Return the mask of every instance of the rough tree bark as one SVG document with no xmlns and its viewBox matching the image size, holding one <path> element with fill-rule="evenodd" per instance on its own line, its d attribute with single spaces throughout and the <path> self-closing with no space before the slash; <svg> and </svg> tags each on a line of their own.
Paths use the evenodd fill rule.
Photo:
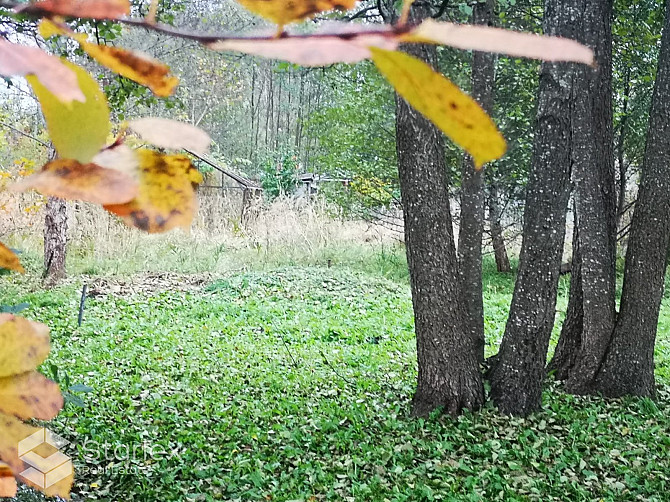
<svg viewBox="0 0 670 502">
<path fill-rule="evenodd" d="M 67 205 L 65 200 L 54 197 L 48 197 L 45 209 L 44 244 L 44 270 L 43 274 L 44 284 L 47 287 L 52 287 L 66 276 L 67 223 L 68 225 L 67 212 Z M 57 157 L 55 151 L 52 147 L 49 152 L 49 160 L 53 160 Z"/>
<path fill-rule="evenodd" d="M 503 236 L 502 223 L 501 225 L 502 212 L 500 208 L 498 197 L 498 189 L 496 183 L 494 182 L 489 185 L 488 203 L 489 213 L 489 225 L 497 270 L 498 272 L 505 273 L 511 272 L 511 267 Z"/>
<path fill-rule="evenodd" d="M 485 345 L 482 282 L 482 242 L 485 198 L 483 169 L 476 170 L 472 158 L 466 155 L 462 164 L 461 213 L 458 246 L 458 253 L 466 316 L 466 323 L 471 336 L 475 341 L 478 360 L 483 363 Z M 473 52 L 472 73 L 473 96 L 486 112 L 491 114 L 493 110 L 493 90 L 495 74 L 495 57 L 492 53 Z M 493 25 L 495 0 L 488 0 L 473 4 L 472 24 Z"/>
<path fill-rule="evenodd" d="M 477 409 L 483 404 L 483 387 L 473 341 L 466 328 L 448 195 L 443 136 L 430 122 L 412 108 L 401 97 L 396 97 L 396 131 L 399 178 L 404 211 L 405 237 L 414 312 L 417 345 L 418 377 L 417 387 L 412 403 L 412 414 L 423 417 L 441 406 L 448 414 L 456 415 L 463 409 Z M 410 54 L 430 63 L 435 63 L 436 51 L 434 46 L 411 45 L 405 48 Z M 415 21 L 426 17 L 425 7 L 412 7 L 412 16 Z"/>
<path fill-rule="evenodd" d="M 524 416 L 540 408 L 548 345 L 554 321 L 561 256 L 563 247 L 570 175 L 572 82 L 577 65 L 562 63 L 543 63 L 541 71 L 538 104 L 538 111 L 530 173 L 527 188 L 519 269 L 505 332 L 500 349 L 489 374 L 491 382 L 491 397 L 502 413 Z M 578 0 L 545 0 L 544 31 L 548 34 L 575 38 L 578 23 L 584 12 L 578 8 Z"/>
<path fill-rule="evenodd" d="M 626 257 L 623 288 L 620 311 L 608 351 L 594 385 L 594 390 L 610 397 L 626 395 L 653 396 L 655 392 L 654 369 L 654 347 L 666 268 L 666 258 L 670 237 L 670 2 L 667 2 L 665 24 L 649 123 L 646 148 L 637 202 L 634 212 Z"/>
<path fill-rule="evenodd" d="M 611 28 L 612 0 L 589 1 L 582 17 L 583 27 L 577 39 L 594 49 L 598 68 L 579 67 L 574 82 L 573 97 L 572 138 L 572 173 L 574 185 L 576 241 L 573 257 L 572 284 L 566 323 L 562 329 L 559 355 L 562 360 L 555 359 L 549 366 L 557 370 L 557 376 L 566 377 L 565 384 L 567 390 L 574 393 L 587 393 L 591 391 L 593 380 L 600 367 L 615 325 L 616 193 L 615 186 L 612 119 L 612 33 Z M 577 353 L 567 355 L 564 350 L 569 347 Z M 580 316 L 581 322 L 575 322 Z"/>
</svg>

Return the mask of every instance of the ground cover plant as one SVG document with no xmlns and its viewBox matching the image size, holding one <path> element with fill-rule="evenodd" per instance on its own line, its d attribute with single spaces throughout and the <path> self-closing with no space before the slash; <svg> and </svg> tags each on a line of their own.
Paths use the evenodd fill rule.
<svg viewBox="0 0 670 502">
<path fill-rule="evenodd" d="M 65 374 L 75 396 L 49 428 L 72 442 L 65 451 L 74 458 L 77 476 L 72 496 L 74 500 L 306 500 L 663 500 L 670 478 L 670 392 L 669 297 L 664 302 L 657 352 L 659 400 L 637 399 L 606 400 L 563 394 L 554 383 L 545 389 L 545 409 L 527 418 L 500 417 L 492 407 L 456 418 L 436 414 L 418 421 L 407 415 L 417 371 L 411 302 L 407 279 L 390 280 L 382 275 L 344 265 L 280 267 L 226 273 L 195 288 L 180 288 L 178 280 L 170 287 L 106 289 L 102 280 L 88 303 L 83 327 L 77 327 L 79 280 L 45 293 L 29 278 L 3 277 L 2 304 L 30 303 L 24 316 L 52 325 L 52 354 L 41 370 L 63 382 Z M 500 340 L 513 286 L 514 274 L 500 274 L 486 261 L 484 287 L 490 355 Z M 559 309 L 565 308 L 566 284 L 562 284 Z M 19 500 L 30 500 L 37 495 L 21 490 Z"/>
</svg>

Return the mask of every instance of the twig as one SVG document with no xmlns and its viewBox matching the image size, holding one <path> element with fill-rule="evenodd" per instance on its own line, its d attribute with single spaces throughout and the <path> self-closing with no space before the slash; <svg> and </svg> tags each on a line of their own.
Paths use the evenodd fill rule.
<svg viewBox="0 0 670 502">
<path fill-rule="evenodd" d="M 50 145 L 14 127 L 10 125 L 0 121 L 0 126 L 3 126 L 12 130 L 17 133 L 22 135 L 38 143 L 46 148 L 50 148 Z"/>
<path fill-rule="evenodd" d="M 327 366 L 331 368 L 331 369 L 335 374 L 337 376 L 340 378 L 348 384 L 355 387 L 356 385 L 352 381 L 340 374 L 337 370 L 330 362 L 327 358 L 323 351 L 324 350 L 319 349 L 320 354 L 322 357 Z"/>
</svg>

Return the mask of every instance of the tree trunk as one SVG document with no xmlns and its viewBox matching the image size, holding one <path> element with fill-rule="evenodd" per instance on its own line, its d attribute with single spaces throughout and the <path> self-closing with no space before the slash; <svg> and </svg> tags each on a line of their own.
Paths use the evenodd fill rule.
<svg viewBox="0 0 670 502">
<path fill-rule="evenodd" d="M 501 220 L 502 214 L 499 203 L 497 186 L 494 181 L 489 187 L 488 205 L 489 209 L 489 224 L 497 270 L 499 273 L 507 273 L 511 272 L 511 267 L 503 235 Z"/>
<path fill-rule="evenodd" d="M 45 209 L 44 242 L 44 265 L 43 280 L 45 287 L 51 287 L 55 285 L 66 276 L 67 217 L 67 206 L 65 200 L 54 197 L 48 197 Z M 55 150 L 52 146 L 49 151 L 48 160 L 51 161 L 55 159 L 57 155 Z"/>
<path fill-rule="evenodd" d="M 536 130 L 524 212 L 523 236 L 518 275 L 502 344 L 490 373 L 491 383 L 491 397 L 502 413 L 524 416 L 540 408 L 542 387 L 545 371 L 548 344 L 554 322 L 558 280 L 565 232 L 565 224 L 569 187 L 571 136 L 572 81 L 577 66 L 569 63 L 544 63 L 541 69 Z M 578 9 L 577 0 L 545 0 L 544 31 L 548 34 L 574 38 L 583 11 Z"/>
<path fill-rule="evenodd" d="M 475 341 L 477 357 L 480 363 L 484 361 L 484 349 L 485 345 L 482 286 L 482 242 L 484 211 L 484 184 L 483 169 L 476 170 L 472 158 L 467 154 L 462 164 L 461 213 L 458 244 L 458 253 L 468 331 Z M 487 113 L 492 114 L 493 108 L 493 90 L 495 74 L 495 57 L 492 53 L 474 52 L 472 66 L 473 96 Z M 493 25 L 494 0 L 487 0 L 486 2 L 473 4 L 473 24 Z"/>
<path fill-rule="evenodd" d="M 54 197 L 48 197 L 45 211 L 44 246 L 44 281 L 45 285 L 51 287 L 66 276 L 66 255 L 67 233 L 67 208 L 65 200 Z"/>
<path fill-rule="evenodd" d="M 415 319 L 418 367 L 418 384 L 412 403 L 412 413 L 416 416 L 425 416 L 437 408 L 443 407 L 445 412 L 455 415 L 466 409 L 477 409 L 483 404 L 483 387 L 474 345 L 466 327 L 450 211 L 443 136 L 436 127 L 397 95 L 396 100 L 396 131 L 399 178 L 404 212 L 405 238 Z M 410 54 L 434 65 L 436 57 L 435 46 L 413 45 L 405 48 Z M 425 17 L 426 12 L 422 11 L 424 15 L 414 16 L 415 21 Z M 411 12 L 416 15 L 421 9 L 414 7 Z"/>
<path fill-rule="evenodd" d="M 654 369 L 654 347 L 666 268 L 666 258 L 670 237 L 670 2 L 668 2 L 660 55 L 650 117 L 646 148 L 637 202 L 634 212 L 626 257 L 624 281 L 620 312 L 610 345 L 595 383 L 594 390 L 610 397 L 626 395 L 653 396 L 655 392 Z"/>
<path fill-rule="evenodd" d="M 572 362 L 570 367 L 558 367 L 558 360 L 553 363 L 560 375 L 567 375 L 566 389 L 574 393 L 587 393 L 591 391 L 593 380 L 600 367 L 615 325 L 616 198 L 614 169 L 611 89 L 612 65 L 611 0 L 592 1 L 582 17 L 584 25 L 578 40 L 594 48 L 598 69 L 579 67 L 574 81 L 572 151 L 577 247 L 576 259 L 580 266 L 575 270 L 573 265 L 572 279 L 579 287 L 571 287 L 571 315 L 578 316 L 581 309 L 582 323 L 570 322 L 563 328 L 562 335 L 571 339 L 562 344 L 564 348 L 577 346 L 576 354 L 563 358 L 564 363 Z M 581 308 L 575 304 L 581 300 Z"/>
</svg>

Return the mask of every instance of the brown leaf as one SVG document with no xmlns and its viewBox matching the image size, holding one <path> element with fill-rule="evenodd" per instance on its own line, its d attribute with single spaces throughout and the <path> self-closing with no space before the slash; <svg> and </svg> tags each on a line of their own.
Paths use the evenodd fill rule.
<svg viewBox="0 0 670 502">
<path fill-rule="evenodd" d="M 78 41 L 82 49 L 100 64 L 110 69 L 116 73 L 132 80 L 151 89 L 154 94 L 161 97 L 172 95 L 179 81 L 176 77 L 169 75 L 170 71 L 169 67 L 154 59 L 140 53 L 121 48 L 91 43 L 87 42 L 88 36 L 83 33 L 76 33 L 63 24 L 58 24 L 46 19 L 40 23 L 39 30 L 40 34 L 46 39 L 54 35 L 65 35 Z"/>
<path fill-rule="evenodd" d="M 17 12 L 40 16 L 51 15 L 58 15 L 70 17 L 98 19 L 116 19 L 130 14 L 130 4 L 128 0 L 40 0 L 16 8 Z"/>
<path fill-rule="evenodd" d="M 70 102 L 74 100 L 84 102 L 86 99 L 79 86 L 76 73 L 66 66 L 59 58 L 49 55 L 37 48 L 13 44 L 0 38 L 0 75 L 7 77 L 34 75 L 55 97 L 64 102 Z"/>
<path fill-rule="evenodd" d="M 592 50 L 576 41 L 564 38 L 532 34 L 485 26 L 461 25 L 427 19 L 409 33 L 400 38 L 406 42 L 443 44 L 461 49 L 498 53 L 512 56 L 538 59 L 548 61 L 569 61 L 585 63 L 590 65 L 594 65 L 594 55 Z"/>
<path fill-rule="evenodd" d="M 71 159 L 58 159 L 48 163 L 38 172 L 14 184 L 11 189 L 19 191 L 36 190 L 44 195 L 57 197 L 65 199 L 86 201 L 98 204 L 122 204 L 130 201 L 138 194 L 138 188 L 136 182 L 131 175 L 118 170 L 102 167 L 93 163 L 83 164 Z"/>
<path fill-rule="evenodd" d="M 218 51 L 235 51 L 268 58 L 287 61 L 304 66 L 323 66 L 340 62 L 352 64 L 372 57 L 368 47 L 376 47 L 388 50 L 395 50 L 398 46 L 399 42 L 391 27 L 375 27 L 375 33 L 366 33 L 366 29 L 354 28 L 349 25 L 331 23 L 310 37 L 298 36 L 293 36 L 277 39 L 258 37 L 219 40 L 205 44 L 208 48 Z"/>
<path fill-rule="evenodd" d="M 187 149 L 196 153 L 207 154 L 211 140 L 208 134 L 198 127 L 185 123 L 163 118 L 148 117 L 129 121 L 128 127 L 146 141 L 158 147 L 175 150 Z"/>
<path fill-rule="evenodd" d="M 202 182 L 202 177 L 186 155 L 164 155 L 151 150 L 142 149 L 137 151 L 139 159 L 139 194 L 134 200 L 122 205 L 104 205 L 105 209 L 123 218 L 127 224 L 150 233 L 165 232 L 176 227 L 190 227 L 197 205 L 193 184 Z"/>
<path fill-rule="evenodd" d="M 333 10 L 347 10 L 352 8 L 355 4 L 357 0 L 237 0 L 239 3 L 252 12 L 261 16 L 281 26 L 296 21 L 302 20 L 321 12 Z"/>
<path fill-rule="evenodd" d="M 15 376 L 0 378 L 0 411 L 24 419 L 34 418 L 42 420 L 50 420 L 56 416 L 63 406 L 63 399 L 58 385 L 37 372 L 28 372 L 23 374 Z"/>
<path fill-rule="evenodd" d="M 5 244 L 0 243 L 0 268 L 5 269 L 13 270 L 21 273 L 25 273 L 24 267 L 23 269 L 18 258 L 11 250 L 4 245 Z"/>
<path fill-rule="evenodd" d="M 0 352 L 0 378 L 24 373 L 35 369 L 45 360 L 50 350 L 49 337 L 49 328 L 43 324 L 10 314 L 0 314 Z"/>
</svg>

